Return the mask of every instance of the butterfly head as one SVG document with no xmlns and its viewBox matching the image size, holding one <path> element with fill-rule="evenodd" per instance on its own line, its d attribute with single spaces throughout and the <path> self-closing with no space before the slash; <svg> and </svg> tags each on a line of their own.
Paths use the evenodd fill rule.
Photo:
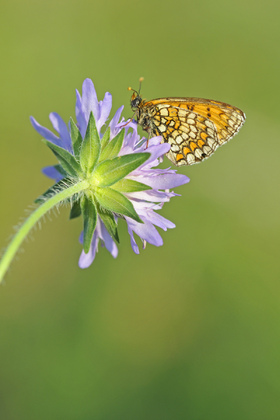
<svg viewBox="0 0 280 420">
<path fill-rule="evenodd" d="M 138 93 L 139 92 L 134 91 L 131 98 L 130 104 L 133 111 L 137 110 L 137 107 L 138 109 L 140 103 L 142 102 L 142 98 L 141 97 Z"/>
<path fill-rule="evenodd" d="M 142 76 L 139 80 L 139 91 L 137 91 L 129 87 L 128 90 L 133 91 L 133 93 L 131 97 L 131 101 L 130 102 L 132 110 L 135 111 L 139 108 L 139 106 L 143 100 L 141 96 L 140 97 L 141 84 L 143 80 L 143 78 Z"/>
</svg>

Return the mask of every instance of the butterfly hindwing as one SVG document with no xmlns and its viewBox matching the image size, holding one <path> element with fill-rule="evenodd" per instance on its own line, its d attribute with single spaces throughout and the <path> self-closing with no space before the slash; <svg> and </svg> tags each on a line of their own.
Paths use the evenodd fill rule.
<svg viewBox="0 0 280 420">
<path fill-rule="evenodd" d="M 163 136 L 164 141 L 171 144 L 170 150 L 166 155 L 175 165 L 179 165 L 199 163 L 204 159 L 210 156 L 216 149 L 219 145 L 217 135 L 217 131 L 214 124 L 208 119 L 188 109 L 180 108 L 166 107 L 160 104 L 158 111 L 153 117 L 155 126 L 154 134 Z M 166 116 L 168 111 L 170 116 Z"/>
<path fill-rule="evenodd" d="M 200 162 L 213 154 L 216 149 L 230 140 L 238 131 L 245 121 L 245 115 L 240 109 L 225 103 L 217 101 L 197 98 L 184 98 L 168 97 L 146 101 L 142 100 L 137 107 L 137 121 L 148 131 L 149 135 L 162 135 L 163 141 L 171 144 L 171 149 L 166 155 L 176 166 L 189 165 Z"/>
</svg>

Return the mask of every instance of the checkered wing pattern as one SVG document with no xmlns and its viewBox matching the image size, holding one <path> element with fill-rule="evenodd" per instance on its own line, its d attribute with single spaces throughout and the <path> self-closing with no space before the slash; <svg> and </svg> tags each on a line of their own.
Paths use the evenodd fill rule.
<svg viewBox="0 0 280 420">
<path fill-rule="evenodd" d="M 198 163 L 212 155 L 217 148 L 230 140 L 238 131 L 245 121 L 245 114 L 239 109 L 228 104 L 211 100 L 195 98 L 164 98 L 147 101 L 149 102 L 142 101 L 139 107 L 141 112 L 142 120 L 149 121 L 149 132 L 153 135 L 162 135 L 163 141 L 171 144 L 170 150 L 166 155 L 176 166 Z"/>
</svg>

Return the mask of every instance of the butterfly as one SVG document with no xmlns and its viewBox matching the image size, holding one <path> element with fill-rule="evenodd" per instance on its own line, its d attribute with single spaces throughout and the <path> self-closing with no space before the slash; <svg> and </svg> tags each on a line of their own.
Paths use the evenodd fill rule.
<svg viewBox="0 0 280 420">
<path fill-rule="evenodd" d="M 131 99 L 131 107 L 135 114 L 137 122 L 142 128 L 148 132 L 149 138 L 153 136 L 162 136 L 163 142 L 169 143 L 171 146 L 169 151 L 166 155 L 175 166 L 188 165 L 198 163 L 211 156 L 217 148 L 230 140 L 239 130 L 244 123 L 246 118 L 244 112 L 234 106 L 218 101 L 206 99 L 188 97 L 184 98 L 174 97 L 170 97 L 155 99 L 149 101 L 143 100 L 140 94 L 141 83 L 143 79 L 141 77 L 139 91 L 129 88 L 128 89 L 133 91 Z"/>
</svg>

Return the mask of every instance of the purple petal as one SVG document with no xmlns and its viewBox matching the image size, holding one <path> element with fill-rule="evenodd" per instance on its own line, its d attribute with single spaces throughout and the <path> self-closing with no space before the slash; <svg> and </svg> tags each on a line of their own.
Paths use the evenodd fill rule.
<svg viewBox="0 0 280 420">
<path fill-rule="evenodd" d="M 91 79 L 87 78 L 83 83 L 82 90 L 82 108 L 85 115 L 86 120 L 88 123 L 90 112 L 92 111 L 96 121 L 99 120 L 100 116 L 100 111 L 96 92 L 94 86 L 94 85 Z"/>
<path fill-rule="evenodd" d="M 158 158 L 167 153 L 170 149 L 170 144 L 166 143 L 162 143 L 164 144 L 148 147 L 146 150 L 146 152 L 150 153 L 151 155 L 147 161 L 137 169 L 145 167 L 145 166 L 150 165 Z"/>
<path fill-rule="evenodd" d="M 134 133 L 138 135 L 139 137 L 140 139 L 140 137 L 137 132 L 138 124 L 135 120 L 134 120 L 128 119 L 130 120 L 124 121 L 125 125 L 125 126 L 127 129 L 132 128 L 133 132 Z M 123 120 L 122 122 L 116 125 L 116 128 L 122 128 L 123 124 Z"/>
<path fill-rule="evenodd" d="M 70 152 L 72 151 L 72 144 L 70 135 L 67 126 L 61 117 L 57 113 L 53 112 L 49 115 L 49 117 L 51 122 L 55 130 L 59 133 L 62 145 L 60 146 Z"/>
<path fill-rule="evenodd" d="M 91 265 L 95 258 L 96 254 L 96 253 L 98 250 L 99 236 L 98 238 L 97 230 L 95 230 L 93 236 L 91 246 L 89 252 L 86 254 L 83 250 L 80 256 L 79 263 L 79 267 L 82 268 L 87 268 Z M 81 241 L 81 236 L 80 239 Z"/>
<path fill-rule="evenodd" d="M 149 147 L 152 146 L 157 146 L 162 143 L 162 136 L 156 136 L 149 139 Z"/>
<path fill-rule="evenodd" d="M 139 248 L 135 240 L 132 229 L 131 228 L 128 223 L 128 232 L 130 236 L 131 242 L 131 244 L 133 251 L 137 254 L 141 253 L 139 252 Z"/>
<path fill-rule="evenodd" d="M 100 117 L 96 124 L 97 126 L 98 131 L 100 131 L 101 128 L 105 123 L 108 118 L 111 111 L 112 105 L 112 95 L 108 92 L 106 92 L 104 98 L 104 99 L 99 105 L 100 113 Z"/>
<path fill-rule="evenodd" d="M 57 182 L 64 178 L 64 176 L 53 166 L 49 166 L 42 169 L 42 173 L 48 177 L 55 180 Z"/>
<path fill-rule="evenodd" d="M 116 128 L 120 128 L 120 129 L 124 127 L 126 131 L 122 149 L 121 150 L 121 154 L 135 153 L 141 151 L 141 147 L 136 149 L 135 145 L 140 142 L 140 137 L 137 132 L 137 123 L 133 122 L 128 122 L 123 120 L 118 124 L 117 124 Z M 128 129 L 133 126 L 133 131 L 128 133 Z M 142 138 L 141 140 L 145 139 L 146 138 Z"/>
<path fill-rule="evenodd" d="M 49 130 L 46 128 L 42 126 L 31 116 L 30 119 L 32 125 L 35 130 L 43 137 L 47 140 L 61 147 L 61 143 L 58 137 Z"/>
<path fill-rule="evenodd" d="M 141 170 L 141 174 L 139 175 L 150 176 L 154 176 L 164 174 L 176 174 L 176 170 L 170 169 L 170 166 L 169 168 L 161 169 L 158 168 L 148 169 L 145 168 Z"/>
<path fill-rule="evenodd" d="M 101 223 L 101 232 L 102 238 L 104 242 L 106 248 L 111 254 L 114 258 L 116 258 L 118 254 L 118 249 L 115 243 L 102 222 Z"/>
<path fill-rule="evenodd" d="M 125 217 L 129 226 L 141 239 L 145 240 L 149 243 L 156 246 L 160 246 L 163 245 L 163 241 L 160 235 L 156 229 L 151 223 L 146 220 L 146 222 L 143 218 L 144 223 L 139 223 L 128 217 Z"/>
<path fill-rule="evenodd" d="M 137 153 L 143 151 L 139 148 L 140 149 L 136 149 L 134 148 L 135 140 L 133 133 L 128 133 L 124 138 L 123 145 L 119 153 L 119 157 L 120 156 L 127 154 Z"/>
<path fill-rule="evenodd" d="M 133 203 L 133 205 L 135 209 L 138 214 L 143 214 L 150 209 L 157 210 L 163 209 L 162 208 L 164 203 L 156 204 L 153 202 L 142 201 L 138 201 L 134 200 Z"/>
<path fill-rule="evenodd" d="M 86 254 L 83 249 L 79 259 L 79 263 L 78 264 L 80 268 L 85 269 L 83 268 L 87 268 L 91 265 L 95 258 L 96 253 L 96 249 L 94 250 L 93 251 L 92 246 L 87 254 Z"/>
<path fill-rule="evenodd" d="M 76 114 L 77 125 L 81 134 L 82 138 L 84 138 L 86 131 L 87 126 L 87 122 L 82 107 L 82 100 L 79 92 L 76 89 L 76 106 L 75 110 Z"/>
<path fill-rule="evenodd" d="M 152 152 L 157 151 L 158 146 L 162 143 L 162 138 L 161 136 L 155 136 L 148 140 L 147 138 L 143 137 L 142 136 L 141 140 L 139 134 L 135 139 L 135 143 L 133 149 L 134 153 L 136 153 L 140 151 L 145 152 L 154 153 Z M 168 143 L 163 143 L 164 144 L 168 146 Z M 134 137 L 136 132 L 133 132 Z M 155 155 L 154 159 L 158 158 Z M 156 148 L 152 147 L 156 145 Z M 147 148 L 147 144 L 148 142 L 148 146 Z M 169 144 L 169 148 L 170 150 L 170 146 Z"/>
<path fill-rule="evenodd" d="M 136 200 L 134 199 L 140 200 L 156 202 L 168 202 L 171 196 L 172 198 L 175 194 L 176 193 L 153 190 L 149 190 L 145 191 L 133 192 L 125 194 L 129 199 Z"/>
<path fill-rule="evenodd" d="M 116 136 L 116 134 L 120 131 L 116 128 L 116 124 L 117 125 L 124 107 L 123 104 L 116 112 L 109 125 L 111 131 L 110 136 L 111 139 Z"/>
<path fill-rule="evenodd" d="M 142 183 L 143 183 L 155 189 L 170 189 L 187 183 L 191 180 L 186 176 L 181 174 L 165 173 L 165 174 L 153 176 L 153 177 L 149 176 L 145 177 L 145 176 L 136 177 L 136 176 L 128 177 Z"/>
<path fill-rule="evenodd" d="M 170 221 L 159 214 L 153 211 L 148 211 L 150 212 L 147 212 L 146 216 L 150 223 L 157 226 L 161 228 L 165 231 L 169 228 L 175 228 L 176 226 L 175 224 Z M 141 213 L 140 216 L 141 218 Z"/>
</svg>

